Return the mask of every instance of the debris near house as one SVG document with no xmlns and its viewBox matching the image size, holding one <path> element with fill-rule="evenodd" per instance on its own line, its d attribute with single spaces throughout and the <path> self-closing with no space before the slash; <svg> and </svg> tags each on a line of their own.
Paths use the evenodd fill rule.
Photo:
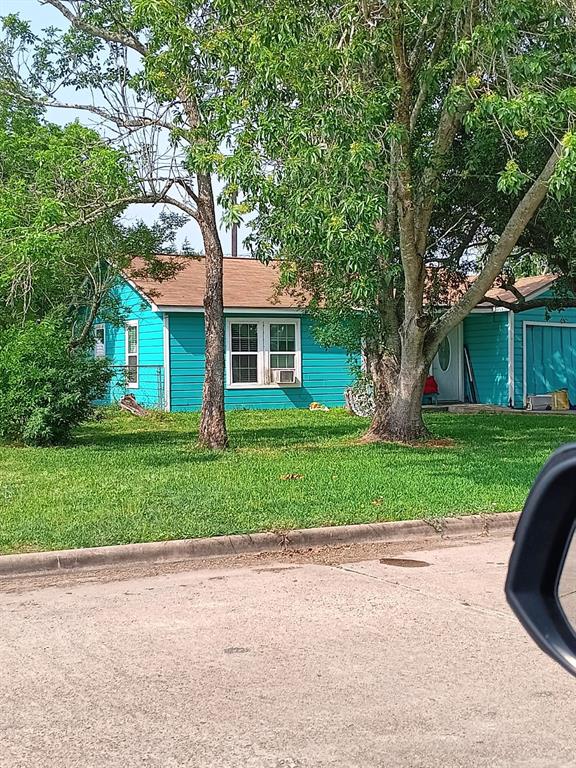
<svg viewBox="0 0 576 768">
<path fill-rule="evenodd" d="M 552 406 L 553 410 L 570 410 L 570 405 L 569 394 L 567 389 L 559 389 L 551 393 L 552 397 Z"/>
<path fill-rule="evenodd" d="M 371 385 L 367 383 L 361 383 L 346 389 L 344 393 L 346 408 L 355 415 L 361 417 L 372 417 L 374 413 L 374 400 L 373 391 Z"/>
<path fill-rule="evenodd" d="M 329 408 L 326 406 L 320 403 L 314 401 L 314 402 L 310 403 L 309 408 L 310 411 L 317 411 L 328 412 Z"/>
<path fill-rule="evenodd" d="M 570 409 L 570 403 L 567 389 L 560 389 L 540 395 L 531 395 L 527 397 L 527 410 L 534 411 L 562 411 Z"/>
<path fill-rule="evenodd" d="M 457 403 L 444 406 L 445 411 L 451 413 L 465 415 L 488 414 L 520 414 L 525 413 L 525 411 L 512 409 L 507 406 L 502 406 L 490 404 L 468 403 Z"/>
<path fill-rule="evenodd" d="M 134 395 L 132 394 L 127 394 L 122 397 L 119 401 L 119 405 L 121 409 L 126 411 L 130 413 L 135 416 L 140 416 L 140 417 L 148 415 L 148 411 L 138 404 Z"/>
<path fill-rule="evenodd" d="M 428 400 L 434 405 L 438 405 L 439 388 L 435 378 L 431 375 L 429 375 L 426 380 L 423 392 L 423 402 L 428 401 Z"/>
<path fill-rule="evenodd" d="M 371 383 L 365 380 L 361 380 L 353 386 L 348 388 L 344 391 L 345 405 L 347 409 L 356 416 L 373 418 L 375 406 L 373 389 Z M 438 403 L 439 388 L 434 376 L 429 375 L 426 380 L 423 392 L 423 404 L 429 399 L 436 407 Z"/>
</svg>

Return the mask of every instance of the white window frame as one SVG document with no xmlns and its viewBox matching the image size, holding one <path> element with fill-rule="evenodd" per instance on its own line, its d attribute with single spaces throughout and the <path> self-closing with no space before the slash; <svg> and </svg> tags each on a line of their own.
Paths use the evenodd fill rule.
<svg viewBox="0 0 576 768">
<path fill-rule="evenodd" d="M 93 326 L 94 336 L 94 357 L 99 358 L 106 357 L 106 327 L 104 323 L 98 323 Z M 103 332 L 102 349 L 102 354 L 97 354 L 98 344 L 96 337 L 96 333 L 101 330 Z"/>
<path fill-rule="evenodd" d="M 302 385 L 301 318 L 287 317 L 271 317 L 264 319 L 256 317 L 232 317 L 227 319 L 226 332 L 226 367 L 227 371 L 226 380 L 228 389 L 275 389 L 298 388 Z M 255 354 L 257 358 L 257 366 L 258 378 L 257 382 L 239 383 L 232 383 L 232 334 L 231 329 L 233 324 L 252 324 L 257 326 L 258 352 L 247 352 L 243 354 Z M 271 354 L 294 354 L 295 382 L 291 384 L 283 384 L 271 382 L 269 374 L 270 340 L 270 325 L 291 324 L 295 326 L 295 352 L 279 352 Z"/>
<path fill-rule="evenodd" d="M 136 327 L 136 353 L 131 353 L 130 357 L 136 356 L 136 382 L 129 382 L 126 379 L 126 387 L 130 389 L 137 389 L 139 386 L 139 349 L 140 343 L 139 324 L 139 320 L 128 320 L 125 324 L 125 359 L 126 373 L 128 376 L 129 364 L 128 342 L 129 338 L 128 327 Z"/>
</svg>

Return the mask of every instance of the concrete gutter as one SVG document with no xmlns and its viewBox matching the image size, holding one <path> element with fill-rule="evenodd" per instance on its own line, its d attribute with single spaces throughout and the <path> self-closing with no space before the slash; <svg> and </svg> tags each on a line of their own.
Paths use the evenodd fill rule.
<svg viewBox="0 0 576 768">
<path fill-rule="evenodd" d="M 326 546 L 340 546 L 355 543 L 381 543 L 411 541 L 415 539 L 443 539 L 460 536 L 503 535 L 512 534 L 520 513 L 488 514 L 368 524 L 299 529 L 282 532 L 271 532 L 87 548 L 0 556 L 0 577 L 15 576 L 127 564 L 147 563 L 151 564 L 280 551 L 297 551 Z"/>
</svg>

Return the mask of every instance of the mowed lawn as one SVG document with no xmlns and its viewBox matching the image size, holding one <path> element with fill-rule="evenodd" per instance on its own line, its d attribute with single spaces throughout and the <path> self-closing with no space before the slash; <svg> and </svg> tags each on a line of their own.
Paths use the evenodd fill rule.
<svg viewBox="0 0 576 768">
<path fill-rule="evenodd" d="M 210 453 L 194 445 L 198 418 L 195 414 L 156 415 L 143 420 L 113 411 L 81 428 L 69 447 L 46 449 L 0 446 L 0 553 L 53 549 L 327 525 L 519 510 L 534 478 L 551 451 L 576 437 L 576 416 L 427 414 L 426 421 L 436 437 L 453 439 L 451 447 L 415 447 L 392 445 L 356 445 L 366 423 L 339 409 L 324 414 L 293 410 L 230 412 L 228 420 L 232 448 L 224 453 Z"/>
</svg>

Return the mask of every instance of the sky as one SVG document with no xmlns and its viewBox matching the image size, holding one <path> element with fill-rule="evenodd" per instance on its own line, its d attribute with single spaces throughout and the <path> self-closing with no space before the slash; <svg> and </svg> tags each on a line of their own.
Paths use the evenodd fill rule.
<svg viewBox="0 0 576 768">
<path fill-rule="evenodd" d="M 36 0 L 0 0 L 0 16 L 17 13 L 24 19 L 30 21 L 34 32 L 39 32 L 43 29 L 52 26 L 59 28 L 65 28 L 67 23 L 60 13 L 50 5 L 42 5 Z M 97 118 L 89 113 L 62 109 L 49 109 L 46 114 L 47 118 L 56 123 L 65 124 L 77 119 L 83 124 L 93 128 L 97 127 Z M 157 215 L 158 207 L 147 205 L 135 205 L 128 207 L 123 218 L 128 222 L 133 222 L 140 219 L 149 224 L 153 222 Z M 202 239 L 197 224 L 192 221 L 183 228 L 178 235 L 177 246 L 186 239 L 192 247 L 199 252 L 203 252 Z M 87 96 L 73 91 L 67 93 L 64 89 L 59 94 L 62 99 L 67 98 L 75 103 L 82 102 L 90 103 Z M 221 225 L 220 230 L 223 249 L 225 254 L 230 254 L 231 233 Z M 240 254 L 246 251 L 242 240 L 249 234 L 245 228 L 240 228 L 238 241 L 238 249 Z M 216 181 L 215 186 L 216 195 L 221 190 L 221 184 Z M 218 215 L 219 219 L 221 215 L 220 209 Z"/>
</svg>

